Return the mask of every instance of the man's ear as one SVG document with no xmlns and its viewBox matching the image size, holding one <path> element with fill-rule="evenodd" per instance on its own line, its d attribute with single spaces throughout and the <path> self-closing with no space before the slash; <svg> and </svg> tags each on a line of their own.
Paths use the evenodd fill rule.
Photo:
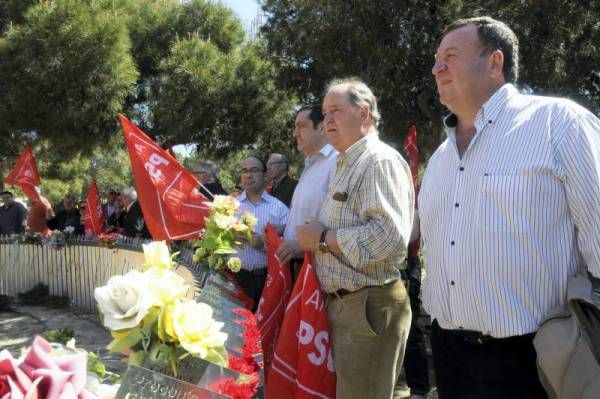
<svg viewBox="0 0 600 399">
<path fill-rule="evenodd" d="M 503 73 L 504 55 L 501 50 L 494 50 L 490 55 L 490 75 L 494 78 L 503 77 Z"/>
</svg>

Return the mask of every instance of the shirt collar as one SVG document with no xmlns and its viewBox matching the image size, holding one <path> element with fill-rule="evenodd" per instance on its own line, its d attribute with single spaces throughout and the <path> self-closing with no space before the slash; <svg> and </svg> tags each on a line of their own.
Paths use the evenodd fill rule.
<svg viewBox="0 0 600 399">
<path fill-rule="evenodd" d="M 263 190 L 260 198 L 262 203 L 263 202 L 269 202 L 272 197 L 265 191 L 267 190 Z M 247 200 L 250 202 L 250 201 L 247 196 L 245 189 L 241 194 L 238 195 L 237 199 L 239 202 L 243 202 Z"/>
<path fill-rule="evenodd" d="M 478 130 L 486 123 L 491 124 L 497 120 L 499 114 L 507 100 L 515 94 L 519 92 L 512 83 L 507 83 L 501 87 L 485 102 L 477 113 L 475 125 Z M 451 129 L 456 128 L 458 120 L 456 114 L 451 113 L 444 117 L 443 121 L 446 128 Z"/>
<path fill-rule="evenodd" d="M 305 162 L 305 167 L 308 167 L 313 163 L 319 158 L 327 158 L 331 153 L 335 151 L 334 147 L 333 146 L 329 144 L 325 144 L 317 153 L 311 156 L 307 157 L 305 157 L 304 164 Z"/>
<path fill-rule="evenodd" d="M 359 140 L 348 148 L 345 152 L 338 155 L 338 164 L 344 164 L 349 166 L 355 163 L 361 155 L 362 155 L 369 144 L 377 140 L 378 140 L 378 132 L 374 130 L 364 137 Z"/>
</svg>

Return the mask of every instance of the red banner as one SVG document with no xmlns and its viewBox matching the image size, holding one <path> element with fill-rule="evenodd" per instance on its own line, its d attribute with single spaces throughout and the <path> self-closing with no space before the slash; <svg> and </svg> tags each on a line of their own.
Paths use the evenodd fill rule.
<svg viewBox="0 0 600 399">
<path fill-rule="evenodd" d="M 266 235 L 268 264 L 268 268 L 266 281 L 256 313 L 257 322 L 261 335 L 263 351 L 265 376 L 268 376 L 275 349 L 275 345 L 277 340 L 292 287 L 291 275 L 289 263 L 281 264 L 276 256 L 276 251 L 282 241 L 277 232 L 270 223 L 266 228 Z"/>
<path fill-rule="evenodd" d="M 266 397 L 270 399 L 279 398 L 290 398 L 299 399 L 318 398 L 322 399 L 335 398 L 336 394 L 336 378 L 332 354 L 332 348 L 329 336 L 329 327 L 323 294 L 320 289 L 319 283 L 314 270 L 310 262 L 310 255 L 307 253 L 301 270 L 293 290 L 277 342 L 275 353 L 269 374 L 266 381 Z"/>
<path fill-rule="evenodd" d="M 36 190 L 36 187 L 41 183 L 35 159 L 30 146 L 25 144 L 25 148 L 17 160 L 14 168 L 5 179 L 5 183 L 17 186 L 27 195 L 27 197 L 33 200 L 39 200 L 39 194 Z"/>
<path fill-rule="evenodd" d="M 86 200 L 86 204 L 83 216 L 85 234 L 99 236 L 103 231 L 105 216 L 104 211 L 103 211 L 99 194 L 95 178 L 89 186 Z"/>
<path fill-rule="evenodd" d="M 417 141 L 417 131 L 415 125 L 411 125 L 408 132 L 407 136 L 404 142 L 404 153 L 406 154 L 410 168 L 413 178 L 413 184 L 416 190 L 418 186 L 419 152 Z"/>
<path fill-rule="evenodd" d="M 173 157 L 154 142 L 143 132 L 120 113 L 119 116 L 131 162 L 134 181 L 145 222 L 154 240 L 182 240 L 198 238 L 205 224 L 204 218 L 208 216 L 209 210 L 205 203 L 209 200 L 197 190 L 199 183 L 194 176 L 190 173 Z"/>
</svg>

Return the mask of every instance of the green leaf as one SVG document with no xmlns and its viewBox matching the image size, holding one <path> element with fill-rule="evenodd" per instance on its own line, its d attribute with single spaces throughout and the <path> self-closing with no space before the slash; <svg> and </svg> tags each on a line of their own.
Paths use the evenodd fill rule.
<svg viewBox="0 0 600 399">
<path fill-rule="evenodd" d="M 125 350 L 133 347 L 141 341 L 144 337 L 143 333 L 139 327 L 135 327 L 130 330 L 127 335 L 119 339 L 115 339 L 108 345 L 107 349 L 111 352 L 121 352 Z"/>
<path fill-rule="evenodd" d="M 143 351 L 138 351 L 130 354 L 128 360 L 128 364 L 136 365 L 138 366 L 142 366 L 144 362 L 147 355 L 147 353 Z"/>
<path fill-rule="evenodd" d="M 227 367 L 228 363 L 228 359 L 227 352 L 224 346 L 212 348 L 204 359 L 205 360 L 223 367 Z"/>
</svg>

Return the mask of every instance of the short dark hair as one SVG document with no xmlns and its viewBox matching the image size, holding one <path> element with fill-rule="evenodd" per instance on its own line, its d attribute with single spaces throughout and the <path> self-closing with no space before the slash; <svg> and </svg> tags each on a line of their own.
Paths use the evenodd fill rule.
<svg viewBox="0 0 600 399">
<path fill-rule="evenodd" d="M 265 161 L 259 156 L 257 155 L 251 155 L 246 158 L 254 158 L 259 161 L 262 166 L 263 170 L 261 171 L 265 172 L 267 168 L 266 165 Z"/>
<path fill-rule="evenodd" d="M 304 105 L 298 110 L 297 114 L 301 113 L 299 112 L 309 111 L 309 118 L 312 122 L 313 124 L 313 128 L 317 128 L 317 127 L 324 119 L 322 112 L 322 110 L 321 105 L 313 104 L 306 104 L 308 105 Z"/>
<path fill-rule="evenodd" d="M 0 191 L 0 196 L 9 195 L 11 197 L 13 197 L 13 193 L 9 191 L 2 191 L 1 193 Z"/>
<path fill-rule="evenodd" d="M 474 25 L 477 29 L 478 37 L 484 49 L 481 55 L 488 54 L 496 50 L 500 50 L 504 54 L 503 74 L 506 82 L 515 84 L 518 78 L 519 66 L 519 46 L 518 39 L 513 31 L 504 23 L 487 16 L 483 16 L 456 20 L 445 28 L 443 34 L 444 36 L 450 32 L 468 25 Z"/>
</svg>

